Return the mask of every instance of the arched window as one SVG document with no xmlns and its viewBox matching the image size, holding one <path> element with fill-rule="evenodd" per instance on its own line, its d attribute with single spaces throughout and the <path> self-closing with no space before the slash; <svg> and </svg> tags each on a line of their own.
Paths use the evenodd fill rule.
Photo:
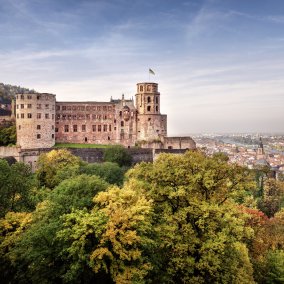
<svg viewBox="0 0 284 284">
<path fill-rule="evenodd" d="M 149 85 L 147 85 L 147 91 L 150 91 L 151 90 L 151 86 Z"/>
<path fill-rule="evenodd" d="M 147 103 L 150 103 L 151 101 L 151 97 L 149 95 L 147 98 Z"/>
<path fill-rule="evenodd" d="M 151 106 L 147 106 L 147 111 L 151 111 Z"/>
<path fill-rule="evenodd" d="M 158 106 L 156 106 L 156 112 L 158 112 Z"/>
</svg>

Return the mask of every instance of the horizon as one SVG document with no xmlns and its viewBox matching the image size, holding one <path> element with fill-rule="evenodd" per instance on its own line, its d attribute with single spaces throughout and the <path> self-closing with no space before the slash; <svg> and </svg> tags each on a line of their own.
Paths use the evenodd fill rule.
<svg viewBox="0 0 284 284">
<path fill-rule="evenodd" d="M 137 82 L 148 81 L 150 67 L 155 73 L 150 80 L 158 83 L 161 96 L 161 113 L 168 115 L 168 134 L 174 137 L 181 133 L 239 133 L 284 133 L 283 121 L 284 89 L 284 3 L 280 0 L 274 0 L 272 5 L 270 0 L 254 0 L 249 2 L 245 0 L 195 0 L 185 1 L 155 0 L 150 3 L 138 0 L 128 1 L 124 0 L 94 1 L 88 0 L 76 1 L 0 0 L 1 20 L 0 77 L 4 84 L 18 85 L 44 93 L 54 93 L 59 101 L 108 101 L 111 97 L 119 99 L 123 93 L 127 99 L 135 96 Z"/>
</svg>

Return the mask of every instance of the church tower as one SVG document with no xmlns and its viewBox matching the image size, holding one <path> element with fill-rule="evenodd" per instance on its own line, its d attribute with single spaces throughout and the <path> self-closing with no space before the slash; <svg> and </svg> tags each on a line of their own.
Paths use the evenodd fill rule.
<svg viewBox="0 0 284 284">
<path fill-rule="evenodd" d="M 257 150 L 257 159 L 264 159 L 265 155 L 264 148 L 262 140 L 262 139 L 260 136 L 259 143 Z"/>
<path fill-rule="evenodd" d="M 145 140 L 147 141 L 159 139 L 167 135 L 167 116 L 160 113 L 160 94 L 158 91 L 158 83 L 143 82 L 145 83 L 137 83 L 136 104 L 136 108 L 138 113 L 137 118 L 137 140 Z"/>
</svg>

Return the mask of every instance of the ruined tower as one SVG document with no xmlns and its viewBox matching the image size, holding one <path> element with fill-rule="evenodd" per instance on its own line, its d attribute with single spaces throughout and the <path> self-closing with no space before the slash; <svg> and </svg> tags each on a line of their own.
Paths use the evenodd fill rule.
<svg viewBox="0 0 284 284">
<path fill-rule="evenodd" d="M 55 142 L 55 95 L 51 94 L 43 93 L 41 94 L 38 93 L 34 94 L 16 94 L 16 117 L 17 139 L 17 145 L 23 149 L 27 149 L 48 148 L 54 146 Z"/>
<path fill-rule="evenodd" d="M 160 113 L 160 94 L 158 91 L 158 83 L 143 82 L 145 83 L 137 83 L 136 104 L 136 108 L 138 113 L 137 118 L 137 140 L 145 140 L 147 141 L 156 140 L 167 135 L 167 116 Z"/>
</svg>

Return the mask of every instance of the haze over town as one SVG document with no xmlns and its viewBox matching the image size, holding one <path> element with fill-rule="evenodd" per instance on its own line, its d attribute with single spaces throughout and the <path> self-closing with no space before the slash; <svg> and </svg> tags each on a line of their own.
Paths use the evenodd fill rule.
<svg viewBox="0 0 284 284">
<path fill-rule="evenodd" d="M 0 81 L 8 84 L 19 85 L 42 92 L 56 93 L 58 101 L 108 101 L 110 97 L 117 98 L 124 93 L 126 98 L 134 97 L 136 90 L 136 83 L 149 80 L 148 68 L 154 69 L 155 75 L 149 79 L 158 83 L 161 94 L 161 112 L 168 115 L 168 134 L 173 135 L 207 132 L 283 132 L 284 79 L 284 3 L 280 0 L 194 0 L 187 1 L 157 0 L 150 1 L 134 0 L 86 1 L 26 0 L 0 0 L 1 17 L 0 22 L 1 33 L 0 60 Z"/>
</svg>

